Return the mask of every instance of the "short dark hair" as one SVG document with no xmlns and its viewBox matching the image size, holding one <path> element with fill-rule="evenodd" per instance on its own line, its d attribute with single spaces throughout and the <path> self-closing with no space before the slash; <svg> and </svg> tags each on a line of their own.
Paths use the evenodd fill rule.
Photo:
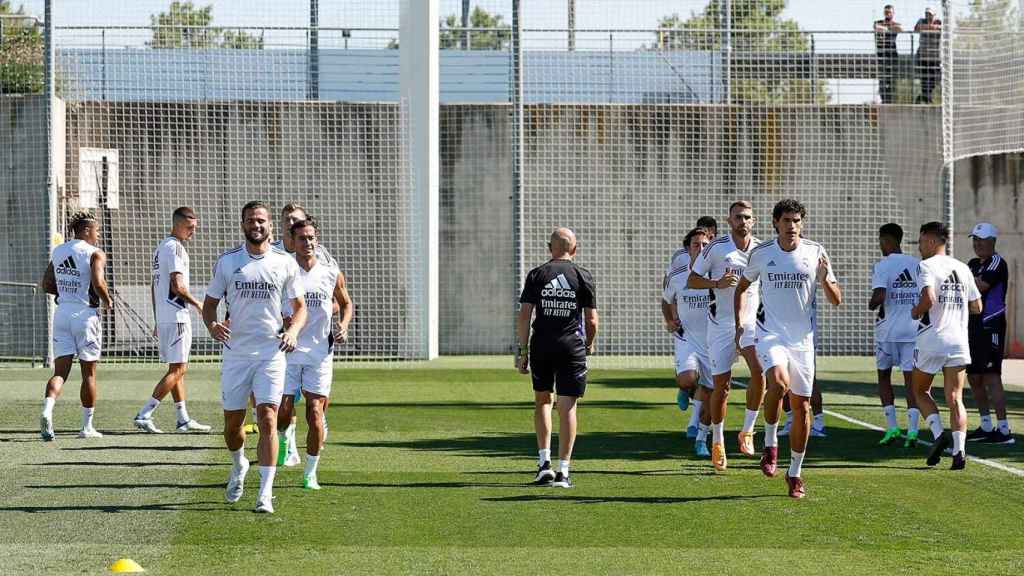
<svg viewBox="0 0 1024 576">
<path fill-rule="evenodd" d="M 795 199 L 788 198 L 778 201 L 773 209 L 773 220 L 778 220 L 786 213 L 798 213 L 802 218 L 806 217 L 806 209 L 804 205 Z"/>
<path fill-rule="evenodd" d="M 891 4 L 886 4 L 883 8 L 883 10 L 890 9 L 894 10 L 894 6 Z"/>
<path fill-rule="evenodd" d="M 319 228 L 318 224 L 315 219 L 311 216 L 307 215 L 307 218 L 302 220 L 297 221 L 291 225 L 290 230 L 293 234 L 300 229 L 308 226 L 313 227 L 317 234 L 319 233 Z"/>
<path fill-rule="evenodd" d="M 702 228 L 708 230 L 712 229 L 717 230 L 718 226 L 716 219 L 714 217 L 707 215 L 699 217 L 696 223 L 696 228 Z"/>
<path fill-rule="evenodd" d="M 265 209 L 268 213 L 269 216 L 272 212 L 268 204 L 258 200 L 254 200 L 246 203 L 243 207 L 241 211 L 241 215 L 242 221 L 244 221 L 246 212 L 250 210 L 254 210 L 260 208 Z"/>
<path fill-rule="evenodd" d="M 753 207 L 750 201 L 744 200 L 737 200 L 731 204 L 728 211 L 730 215 L 733 210 L 738 207 L 753 210 Z"/>
<path fill-rule="evenodd" d="M 191 220 L 196 220 L 196 215 L 192 208 L 183 206 L 174 210 L 172 216 L 172 220 L 176 223 L 186 219 Z"/>
<path fill-rule="evenodd" d="M 949 227 L 944 223 L 936 221 L 932 221 L 922 225 L 920 229 L 920 234 L 924 235 L 926 234 L 931 235 L 940 241 L 941 244 L 947 244 L 950 236 Z"/>
<path fill-rule="evenodd" d="M 281 213 L 282 216 L 289 214 L 294 211 L 298 210 L 302 211 L 304 215 L 309 216 L 308 212 L 304 206 L 298 203 L 288 203 L 283 206 Z"/>
<path fill-rule="evenodd" d="M 889 237 L 894 240 L 897 244 L 901 244 L 904 233 L 902 228 L 897 223 L 886 223 L 879 228 L 879 236 Z"/>
<path fill-rule="evenodd" d="M 684 248 L 688 250 L 690 246 L 691 241 L 695 236 L 702 235 L 709 236 L 710 234 L 706 228 L 702 227 L 696 227 L 688 232 L 684 238 Z"/>
<path fill-rule="evenodd" d="M 90 212 L 81 211 L 73 214 L 69 220 L 68 228 L 74 236 L 77 236 L 83 232 L 87 227 L 97 224 L 97 219 Z"/>
</svg>

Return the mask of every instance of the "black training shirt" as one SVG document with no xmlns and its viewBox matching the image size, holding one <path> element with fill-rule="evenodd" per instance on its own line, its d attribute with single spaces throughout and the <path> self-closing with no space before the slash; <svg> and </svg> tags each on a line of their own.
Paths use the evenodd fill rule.
<svg viewBox="0 0 1024 576">
<path fill-rule="evenodd" d="M 585 345 L 585 329 L 583 323 L 583 308 L 597 309 L 594 283 L 590 272 L 568 260 L 551 260 L 529 272 L 519 302 L 533 304 L 536 310 L 533 328 L 535 342 L 567 348 Z"/>
<path fill-rule="evenodd" d="M 982 295 L 983 308 L 982 315 L 970 315 L 970 324 L 974 327 L 982 327 L 994 329 L 998 329 L 1005 326 L 1006 299 L 1009 273 L 1005 260 L 998 254 L 994 254 L 985 260 L 976 257 L 970 260 L 968 265 L 974 275 L 989 284 L 989 290 Z"/>
</svg>

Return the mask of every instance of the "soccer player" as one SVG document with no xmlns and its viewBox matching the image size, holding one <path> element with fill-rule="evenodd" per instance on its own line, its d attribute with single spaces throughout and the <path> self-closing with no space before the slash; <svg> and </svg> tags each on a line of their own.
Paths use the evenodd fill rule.
<svg viewBox="0 0 1024 576">
<path fill-rule="evenodd" d="M 746 395 L 746 409 L 743 426 L 738 436 L 740 452 L 749 456 L 754 456 L 753 430 L 764 393 L 764 380 L 754 347 L 754 315 L 757 295 L 752 290 L 747 296 L 750 301 L 746 307 L 747 311 L 738 330 L 733 321 L 734 293 L 741 274 L 746 266 L 749 252 L 760 243 L 752 234 L 755 220 L 750 202 L 742 200 L 733 203 L 729 209 L 730 233 L 711 242 L 692 265 L 687 284 L 690 289 L 711 289 L 708 310 L 708 349 L 714 381 L 714 390 L 710 402 L 712 429 L 712 461 L 716 470 L 725 471 L 727 463 L 724 441 L 724 424 L 728 395 L 730 390 L 732 365 L 736 358 L 738 348 L 750 369 L 751 376 Z"/>
<path fill-rule="evenodd" d="M 198 223 L 195 213 L 190 207 L 179 207 L 172 213 L 172 227 L 170 235 L 159 244 L 153 256 L 151 296 L 156 322 L 156 330 L 161 360 L 168 363 L 168 370 L 155 387 L 151 397 L 134 418 L 135 427 L 150 433 L 162 433 L 152 420 L 152 414 L 169 391 L 175 402 L 177 417 L 176 429 L 180 432 L 197 432 L 208 433 L 211 428 L 192 419 L 187 411 L 184 378 L 187 369 L 192 340 L 192 329 L 188 306 L 192 306 L 201 314 L 201 304 L 189 291 L 189 256 L 183 244 L 194 236 Z"/>
<path fill-rule="evenodd" d="M 827 299 L 834 306 L 841 305 L 842 295 L 824 246 L 800 236 L 807 210 L 799 201 L 784 198 L 775 205 L 772 216 L 778 237 L 753 249 L 734 297 L 735 323 L 740 327 L 745 305 L 743 295 L 752 284 L 760 279 L 761 298 L 756 320 L 757 354 L 766 373 L 767 391 L 765 398 L 765 446 L 760 467 L 766 476 L 773 477 L 777 471 L 778 449 L 777 428 L 783 397 L 788 395 L 794 415 L 790 436 L 791 462 L 785 477 L 791 498 L 804 498 L 805 488 L 801 475 L 811 424 L 810 400 L 813 390 L 815 363 L 815 311 L 817 286 L 821 284 Z"/>
<path fill-rule="evenodd" d="M 243 207 L 241 227 L 245 238 L 244 244 L 221 255 L 216 263 L 203 305 L 203 319 L 211 336 L 224 345 L 221 386 L 225 423 L 224 429 L 225 441 L 234 462 L 226 487 L 226 500 L 232 504 L 242 498 L 244 480 L 250 464 L 244 455 L 245 434 L 243 427 L 250 393 L 256 397 L 259 430 L 258 457 L 260 468 L 260 488 L 255 511 L 262 513 L 273 513 L 272 492 L 277 460 L 277 408 L 283 393 L 286 366 L 285 353 L 294 349 L 299 333 L 305 324 L 307 313 L 297 262 L 284 252 L 270 246 L 271 217 L 267 204 L 253 200 Z M 218 320 L 217 308 L 221 299 L 226 299 L 231 320 L 230 328 Z M 282 302 L 289 301 L 293 311 L 289 327 L 282 332 Z"/>
<path fill-rule="evenodd" d="M 687 397 L 700 382 L 700 389 L 696 391 L 693 410 L 693 415 L 700 417 L 707 390 L 713 388 L 707 351 L 707 307 L 710 297 L 707 290 L 688 289 L 686 285 L 692 263 L 709 242 L 708 235 L 703 228 L 695 228 L 686 235 L 684 243 L 689 249 L 690 261 L 670 273 L 667 284 L 663 292 L 663 300 L 669 304 L 670 310 L 664 317 L 666 328 L 675 336 L 675 362 L 676 380 L 681 396 Z M 695 435 L 695 452 L 698 456 L 709 457 L 706 439 L 706 429 L 702 425 Z"/>
<path fill-rule="evenodd" d="M 113 308 L 104 274 L 107 260 L 106 254 L 98 246 L 100 229 L 98 221 L 88 213 L 80 212 L 72 216 L 69 228 L 75 238 L 58 246 L 54 249 L 40 285 L 45 292 L 56 297 L 57 307 L 53 318 L 52 341 L 54 360 L 54 371 L 46 386 L 42 413 L 40 419 L 40 433 L 44 441 L 54 441 L 53 408 L 69 375 L 74 358 L 78 356 L 82 379 L 80 394 L 82 409 L 82 427 L 78 436 L 82 438 L 99 438 L 103 435 L 94 428 L 93 419 L 97 396 L 96 369 L 101 353 L 101 331 L 98 309 L 101 304 L 107 312 Z"/>
<path fill-rule="evenodd" d="M 968 264 L 983 299 L 983 314 L 970 316 L 969 327 L 970 352 L 972 361 L 967 368 L 967 376 L 981 419 L 981 426 L 967 435 L 967 440 L 998 444 L 1014 444 L 1014 439 L 1010 430 L 1007 417 L 1005 393 L 1001 377 L 1001 369 L 1006 337 L 1006 307 L 1005 300 L 1008 289 L 1008 265 L 995 250 L 998 229 L 990 223 L 979 223 L 973 229 L 971 235 L 974 252 L 977 257 L 970 260 Z M 990 400 L 997 416 L 997 427 L 993 426 L 990 411 Z"/>
<path fill-rule="evenodd" d="M 918 320 L 912 379 L 917 405 L 936 440 L 926 461 L 929 466 L 934 466 L 940 462 L 943 451 L 950 446 L 950 436 L 944 433 L 937 405 L 931 395 L 930 389 L 936 372 L 943 372 L 946 403 L 949 410 L 953 458 L 952 469 L 959 470 L 965 468 L 966 413 L 962 399 L 966 367 L 971 361 L 968 339 L 968 315 L 982 313 L 981 296 L 970 270 L 964 263 L 946 255 L 946 245 L 949 240 L 949 228 L 941 222 L 930 222 L 921 226 L 919 244 L 922 260 L 919 265 L 918 281 L 921 288 L 919 301 L 912 310 L 912 317 Z"/>
<path fill-rule="evenodd" d="M 516 365 L 521 374 L 532 373 L 532 383 L 535 394 L 534 421 L 538 447 L 538 470 L 533 484 L 572 488 L 569 471 L 571 456 L 577 432 L 576 408 L 578 399 L 586 393 L 587 355 L 593 353 L 598 327 L 595 287 L 591 273 L 573 262 L 577 248 L 576 235 L 568 228 L 559 228 L 551 235 L 549 245 L 551 260 L 529 272 L 520 299 L 521 307 L 517 317 L 518 346 Z M 557 391 L 560 427 L 559 438 L 559 469 L 553 473 L 550 462 L 552 391 Z M 531 338 L 531 316 L 533 321 Z"/>
<path fill-rule="evenodd" d="M 353 305 L 347 291 L 344 276 L 337 267 L 319 261 L 316 255 L 319 231 L 312 218 L 294 223 L 290 231 L 299 268 L 299 278 L 305 293 L 307 320 L 305 327 L 300 331 L 295 349 L 288 353 L 284 395 L 280 406 L 279 425 L 291 422 L 294 411 L 294 399 L 300 390 L 306 401 L 306 418 L 308 426 L 306 450 L 307 454 L 303 485 L 305 489 L 320 490 L 316 474 L 321 449 L 324 441 L 323 412 L 331 390 L 333 375 L 333 357 L 334 335 L 331 330 L 332 300 L 340 303 L 341 317 L 337 326 L 337 334 L 341 341 L 347 341 L 348 328 L 353 312 Z M 290 323 L 290 315 L 285 324 Z"/>
<path fill-rule="evenodd" d="M 894 392 L 892 384 L 892 369 L 897 366 L 902 372 L 905 386 L 908 426 L 904 447 L 913 447 L 917 443 L 920 412 L 916 407 L 912 385 L 913 354 L 916 324 L 911 317 L 911 311 L 919 300 L 918 271 L 919 259 L 901 252 L 903 230 L 897 223 L 886 223 L 879 228 L 879 244 L 883 257 L 874 267 L 872 275 L 872 292 L 869 304 L 869 310 L 878 310 L 875 325 L 876 359 L 879 393 L 887 428 L 879 444 L 885 446 L 899 439 L 901 430 L 897 423 Z"/>
</svg>

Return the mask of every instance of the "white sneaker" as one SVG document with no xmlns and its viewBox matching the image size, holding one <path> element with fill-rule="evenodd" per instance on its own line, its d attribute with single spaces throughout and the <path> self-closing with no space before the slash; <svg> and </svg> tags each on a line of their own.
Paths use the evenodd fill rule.
<svg viewBox="0 0 1024 576">
<path fill-rule="evenodd" d="M 782 428 L 777 431 L 777 436 L 789 436 L 792 424 L 792 420 L 788 418 L 784 424 L 783 424 Z"/>
<path fill-rule="evenodd" d="M 298 452 L 289 451 L 284 462 L 284 466 L 288 467 L 292 467 L 296 466 L 301 463 L 301 458 Z"/>
<path fill-rule="evenodd" d="M 240 467 L 233 466 L 227 483 L 225 499 L 229 503 L 234 503 L 240 500 L 244 491 L 244 483 L 245 477 L 250 467 L 248 460 L 243 460 Z"/>
<path fill-rule="evenodd" d="M 304 489 L 315 490 L 320 490 L 321 486 L 319 485 L 318 480 L 315 474 L 307 476 L 304 476 L 303 485 Z"/>
<path fill-rule="evenodd" d="M 136 428 L 142 431 L 153 434 L 163 434 L 162 430 L 158 429 L 151 418 L 142 418 L 136 417 L 134 420 L 134 424 Z"/>
<path fill-rule="evenodd" d="M 257 513 L 274 514 L 274 509 L 272 503 L 272 497 L 267 499 L 258 501 L 254 511 Z"/>
<path fill-rule="evenodd" d="M 211 430 L 211 426 L 201 424 L 193 419 L 191 419 L 186 422 L 178 422 L 176 428 L 178 432 L 186 433 L 188 432 L 209 433 Z"/>
<path fill-rule="evenodd" d="M 81 430 L 78 435 L 79 438 L 102 438 L 103 434 L 99 432 L 93 427 L 89 427 Z"/>
<path fill-rule="evenodd" d="M 51 418 L 44 415 L 40 416 L 40 434 L 43 440 L 48 442 L 54 440 L 55 436 Z"/>
</svg>

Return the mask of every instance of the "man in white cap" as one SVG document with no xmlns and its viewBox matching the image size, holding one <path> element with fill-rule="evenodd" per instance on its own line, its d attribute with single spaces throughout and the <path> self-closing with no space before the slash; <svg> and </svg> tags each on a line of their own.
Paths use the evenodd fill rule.
<svg viewBox="0 0 1024 576">
<path fill-rule="evenodd" d="M 917 21 L 914 31 L 919 34 L 919 48 L 917 54 L 917 69 L 921 84 L 921 92 L 916 101 L 918 103 L 932 104 L 933 100 L 933 92 L 941 76 L 940 46 L 941 42 L 941 28 L 942 22 L 938 19 L 934 8 L 929 7 L 925 9 L 925 15 Z"/>
<path fill-rule="evenodd" d="M 970 235 L 976 258 L 971 259 L 968 263 L 982 296 L 983 304 L 982 314 L 971 316 L 969 324 L 969 340 L 972 363 L 967 367 L 968 379 L 981 420 L 981 426 L 967 436 L 968 441 L 999 444 L 1014 444 L 1007 417 L 1005 393 L 1001 378 L 1001 366 L 1005 348 L 1006 328 L 1006 308 L 1005 301 L 1008 288 L 1008 267 L 1006 261 L 994 250 L 999 230 L 992 223 L 982 222 L 974 227 Z M 993 426 L 990 407 L 996 411 L 997 423 Z"/>
</svg>

